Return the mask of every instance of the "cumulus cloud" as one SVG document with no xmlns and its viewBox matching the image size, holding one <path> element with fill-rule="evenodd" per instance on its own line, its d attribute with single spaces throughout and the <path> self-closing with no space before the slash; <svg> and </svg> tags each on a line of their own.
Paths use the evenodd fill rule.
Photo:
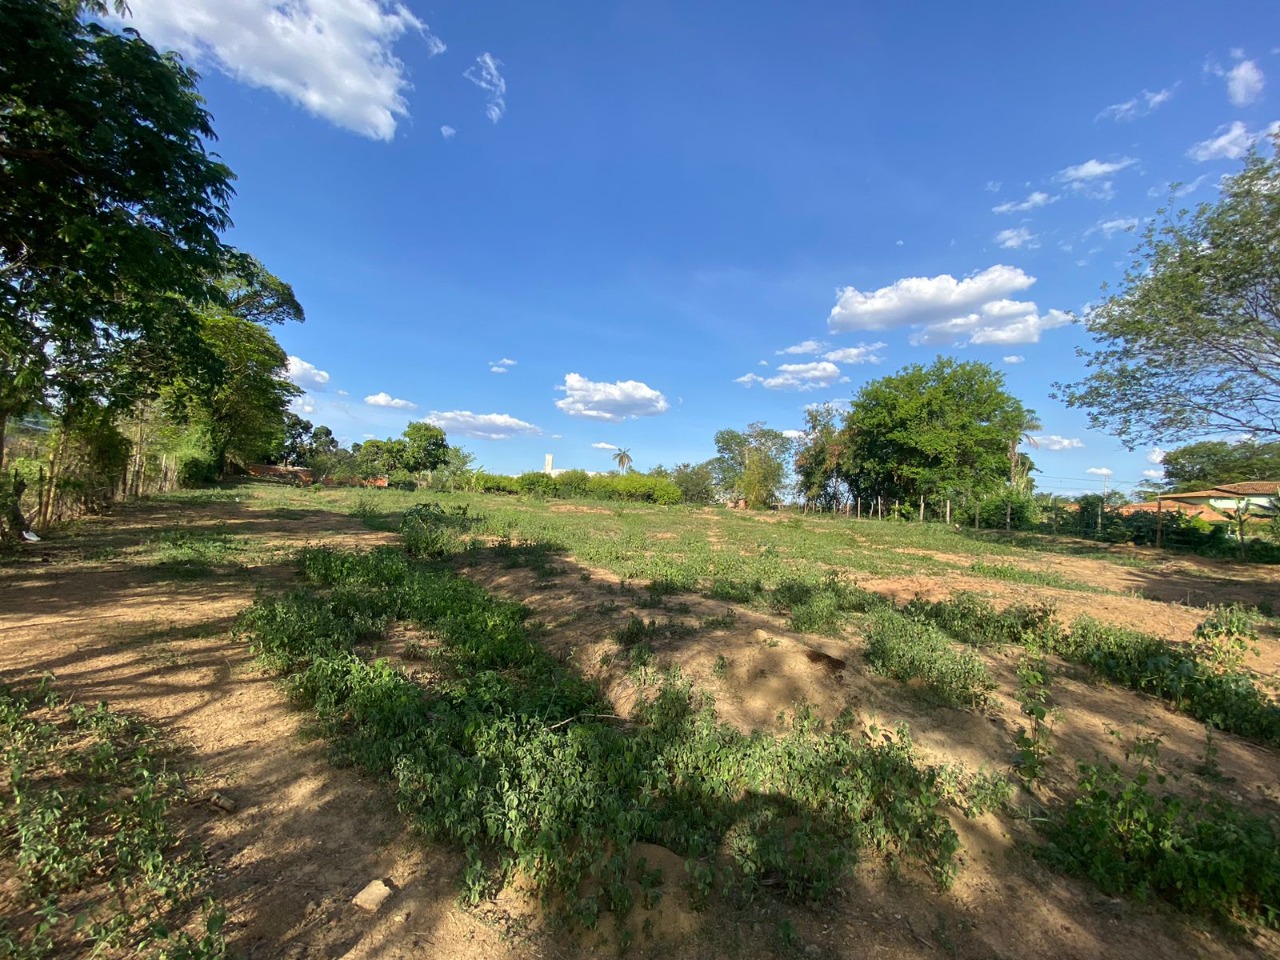
<svg viewBox="0 0 1280 960">
<path fill-rule="evenodd" d="M 1091 159 L 1083 163 L 1065 168 L 1056 175 L 1055 179 L 1067 183 L 1100 179 L 1121 171 L 1137 163 L 1135 158 L 1125 157 L 1115 161 L 1100 161 L 1096 159 Z"/>
<path fill-rule="evenodd" d="M 995 240 L 1002 248 L 1011 249 L 1018 249 L 1025 246 L 1033 248 L 1038 247 L 1037 236 L 1024 227 L 1004 229 L 996 235 Z"/>
<path fill-rule="evenodd" d="M 1215 132 L 1215 136 L 1195 144 L 1187 152 L 1187 156 L 1195 162 L 1205 162 L 1218 159 L 1228 159 L 1237 160 L 1243 157 L 1259 138 L 1265 135 L 1270 135 L 1280 130 L 1280 122 L 1273 123 L 1262 132 L 1251 132 L 1242 121 L 1235 121 L 1227 126 L 1219 127 Z"/>
<path fill-rule="evenodd" d="M 1155 464 L 1162 464 L 1167 452 L 1159 447 L 1155 447 L 1148 451 L 1146 458 L 1148 462 Z"/>
<path fill-rule="evenodd" d="M 490 366 L 490 372 L 496 374 L 505 374 L 509 371 L 507 367 L 496 365 Z"/>
<path fill-rule="evenodd" d="M 1025 212 L 1045 206 L 1058 200 L 1059 196 L 1053 196 L 1041 191 L 1034 191 L 1025 199 L 1021 201 L 1007 201 L 992 208 L 992 212 L 999 214 L 1004 214 L 1016 212 Z"/>
<path fill-rule="evenodd" d="M 1253 60 L 1243 60 L 1225 74 L 1230 102 L 1237 106 L 1244 106 L 1256 101 L 1261 94 L 1265 83 L 1264 73 Z"/>
<path fill-rule="evenodd" d="M 302 389 L 320 392 L 325 390 L 330 380 L 329 373 L 319 369 L 314 365 L 290 354 L 287 359 L 286 378 Z"/>
<path fill-rule="evenodd" d="M 440 132 L 443 139 L 449 140 L 455 137 L 457 132 L 456 129 L 448 125 L 442 125 L 440 128 Z"/>
<path fill-rule="evenodd" d="M 1077 438 L 1068 438 L 1056 435 L 1048 435 L 1034 438 L 1041 448 L 1051 451 L 1058 451 L 1084 448 L 1083 442 Z"/>
<path fill-rule="evenodd" d="M 316 413 L 317 407 L 313 399 L 305 395 L 294 399 L 290 404 L 289 407 L 292 412 L 301 416 L 307 416 Z"/>
<path fill-rule="evenodd" d="M 506 108 L 505 97 L 507 88 L 505 80 L 498 69 L 503 64 L 486 51 L 476 58 L 476 63 L 464 71 L 464 76 L 487 94 L 486 115 L 495 124 L 503 117 Z"/>
<path fill-rule="evenodd" d="M 625 419 L 662 414 L 669 409 L 668 401 L 662 393 L 639 381 L 593 382 L 573 372 L 565 375 L 564 384 L 555 388 L 567 395 L 555 403 L 556 407 L 568 415 L 619 423 Z"/>
<path fill-rule="evenodd" d="M 810 355 L 817 354 L 825 348 L 826 344 L 816 340 L 810 339 L 775 352 L 780 355 Z"/>
<path fill-rule="evenodd" d="M 788 439 L 797 440 L 805 438 L 807 435 L 805 431 L 794 429 L 788 429 L 781 431 L 781 434 Z"/>
<path fill-rule="evenodd" d="M 518 363 L 516 360 L 508 358 L 503 358 L 498 361 L 492 362 L 496 365 L 500 365 L 506 367 L 514 366 Z"/>
<path fill-rule="evenodd" d="M 606 450 L 611 450 L 615 451 L 619 449 L 617 446 L 606 442 L 596 442 L 591 444 L 591 447 L 595 449 Z"/>
<path fill-rule="evenodd" d="M 1156 469 L 1145 469 L 1142 476 L 1153 479 L 1162 479 L 1164 476 L 1164 471 Z"/>
<path fill-rule="evenodd" d="M 899 279 L 891 285 L 866 293 L 850 286 L 838 290 L 836 303 L 829 314 L 828 325 L 833 332 L 879 330 L 938 322 L 978 308 L 982 305 L 1034 285 L 1035 279 L 1016 267 L 997 265 L 958 281 L 948 273 L 931 278 L 913 277 Z"/>
<path fill-rule="evenodd" d="M 270 90 L 339 127 L 373 139 L 391 141 L 399 119 L 409 116 L 405 93 L 409 87 L 405 66 L 392 50 L 405 33 L 414 32 L 424 40 L 429 56 L 443 52 L 447 48 L 404 4 L 388 0 L 232 0 L 135 0 L 127 25 L 137 28 L 153 45 L 175 48 L 199 66 L 209 65 L 246 84 Z"/>
<path fill-rule="evenodd" d="M 1145 89 L 1137 96 L 1121 103 L 1111 105 L 1103 109 L 1095 119 L 1111 119 L 1119 121 L 1131 121 L 1148 115 L 1172 97 L 1175 88 L 1168 88 L 1153 93 Z"/>
<path fill-rule="evenodd" d="M 1100 476 L 1106 478 L 1108 478 L 1113 475 L 1113 471 L 1109 468 L 1103 467 L 1092 467 L 1085 470 L 1088 474 Z"/>
<path fill-rule="evenodd" d="M 1117 218 L 1097 223 L 1096 227 L 1087 232 L 1101 231 L 1106 239 L 1111 239 L 1116 233 L 1131 232 L 1138 226 L 1140 221 L 1135 218 Z"/>
<path fill-rule="evenodd" d="M 913 345 L 935 345 L 956 343 L 1013 345 L 1039 342 L 1042 332 L 1072 323 L 1072 314 L 1058 310 L 1050 310 L 1041 314 L 1035 302 L 1001 299 L 984 304 L 977 312 L 928 325 L 910 338 Z"/>
<path fill-rule="evenodd" d="M 398 409 L 414 409 L 416 404 L 407 400 L 395 398 L 384 392 L 364 397 L 364 402 L 371 406 Z"/>
<path fill-rule="evenodd" d="M 838 349 L 823 354 L 823 359 L 837 363 L 864 364 L 880 364 L 884 358 L 878 353 L 888 345 L 882 341 L 871 344 L 861 343 L 856 346 Z"/>
<path fill-rule="evenodd" d="M 493 440 L 505 440 L 520 436 L 536 436 L 542 434 L 542 430 L 534 425 L 506 414 L 499 413 L 477 414 L 470 411 L 457 410 L 444 412 L 432 411 L 422 420 L 453 434 L 458 434 L 476 439 Z"/>
<path fill-rule="evenodd" d="M 750 372 L 733 381 L 750 388 L 758 383 L 767 389 L 780 390 L 794 390 L 803 392 L 828 387 L 841 379 L 841 369 L 830 361 L 817 361 L 808 363 L 780 364 L 772 376 L 763 376 Z"/>
<path fill-rule="evenodd" d="M 1019 355 L 1010 355 L 1002 357 L 1002 361 L 1007 364 L 1019 364 L 1025 362 L 1025 356 Z"/>
</svg>

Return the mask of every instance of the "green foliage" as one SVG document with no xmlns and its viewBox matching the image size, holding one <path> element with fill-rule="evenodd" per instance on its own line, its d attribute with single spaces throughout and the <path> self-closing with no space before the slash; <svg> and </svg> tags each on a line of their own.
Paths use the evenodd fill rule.
<svg viewBox="0 0 1280 960">
<path fill-rule="evenodd" d="M 1068 405 L 1088 410 L 1092 427 L 1115 433 L 1128 447 L 1203 435 L 1241 432 L 1273 439 L 1280 433 L 1274 358 L 1280 350 L 1280 261 L 1273 255 L 1280 243 L 1280 194 L 1274 188 L 1280 169 L 1278 161 L 1253 152 L 1240 173 L 1222 183 L 1215 204 L 1203 204 L 1193 213 L 1163 209 L 1148 224 L 1139 254 L 1118 291 L 1090 312 L 1086 322 L 1097 343 L 1093 352 L 1081 351 L 1092 373 L 1076 384 L 1057 385 Z"/>
<path fill-rule="evenodd" d="M 746 500 L 749 507 L 756 509 L 773 505 L 779 501 L 794 443 L 782 432 L 765 427 L 764 422 L 752 422 L 745 431 L 721 430 L 714 435 L 717 456 L 707 464 L 714 477 L 717 490 L 722 498 L 730 500 Z"/>
<path fill-rule="evenodd" d="M 1029 725 L 1020 728 L 1015 738 L 1018 755 L 1016 766 L 1018 774 L 1029 785 L 1044 775 L 1046 761 L 1053 751 L 1048 741 L 1051 733 L 1049 694 L 1052 678 L 1047 660 L 1043 657 L 1033 659 L 1024 657 L 1018 664 L 1017 673 L 1019 684 L 1016 696 L 1022 712 L 1028 719 Z"/>
<path fill-rule="evenodd" d="M 189 799 L 179 775 L 154 746 L 159 733 L 111 712 L 102 703 L 94 709 L 62 699 L 42 684 L 27 693 L 0 686 L 0 764 L 7 772 L 0 784 L 0 862 L 8 879 L 6 915 L 0 921 L 0 955 L 25 960 L 110 954 L 141 957 L 215 960 L 224 956 L 223 913 L 203 896 L 211 875 L 198 850 L 185 844 L 178 833 L 173 807 Z M 181 929 L 192 915 L 203 915 L 204 934 L 194 935 Z"/>
<path fill-rule="evenodd" d="M 690 504 L 706 505 L 715 501 L 715 488 L 714 477 L 708 464 L 691 465 L 687 463 L 677 464 L 672 473 L 670 478 L 679 490 L 682 502 Z"/>
<path fill-rule="evenodd" d="M 1258 644 L 1260 639 L 1256 628 L 1257 616 L 1239 604 L 1232 604 L 1210 608 L 1210 613 L 1193 631 L 1193 650 L 1198 659 L 1216 672 L 1232 674 L 1244 672 L 1245 656 L 1251 652 L 1255 657 L 1260 655 Z"/>
<path fill-rule="evenodd" d="M 718 887 L 747 893 L 769 889 L 802 901 L 828 896 L 839 886 L 864 850 L 923 868 L 941 885 L 954 877 L 958 840 L 944 813 L 947 802 L 974 807 L 949 771 L 919 765 L 907 735 L 853 739 L 801 714 L 785 735 L 744 735 L 717 721 L 708 703 L 671 677 L 635 709 L 630 725 L 617 726 L 595 692 L 529 639 L 523 607 L 490 598 L 473 582 L 382 548 L 365 555 L 313 549 L 302 556 L 308 586 L 280 597 L 262 598 L 243 616 L 241 626 L 266 664 L 288 675 L 292 697 L 315 711 L 339 758 L 393 779 L 401 808 L 426 836 L 452 841 L 468 853 L 468 897 L 489 889 L 489 864 L 507 876 L 519 870 L 584 924 L 594 924 L 603 908 L 623 913 L 632 905 L 627 882 L 647 879 L 626 853 L 634 842 L 660 843 L 688 859 L 690 891 L 696 902 Z M 392 618 L 406 620 L 442 640 L 428 651 L 436 680 L 424 687 L 383 662 L 367 663 L 353 652 L 363 630 Z M 625 640 L 646 657 L 650 627 L 637 617 Z M 731 869 L 715 865 L 721 850 L 729 853 Z"/>
<path fill-rule="evenodd" d="M 932 698 L 943 704 L 963 709 L 979 709 L 986 705 L 989 692 L 997 686 L 983 663 L 972 653 L 956 650 L 947 635 L 926 621 L 884 610 L 875 615 L 867 635 L 869 661 L 877 672 L 901 681 L 919 681 Z"/>
<path fill-rule="evenodd" d="M 74 408 L 91 400 L 120 408 L 154 392 L 174 376 L 208 374 L 217 368 L 196 336 L 199 322 L 192 305 L 222 297 L 210 280 L 218 275 L 226 250 L 218 236 L 227 226 L 232 173 L 204 148 L 215 137 L 192 73 L 174 54 L 161 54 L 131 30 L 119 33 L 78 17 L 75 6 L 44 0 L 0 0 L 0 243 L 6 279 L 0 297 L 0 433 L 5 419 L 50 398 Z"/>
<path fill-rule="evenodd" d="M 1001 488 L 1010 471 L 1009 455 L 1035 416 L 1005 390 L 1004 377 L 986 364 L 939 357 L 929 368 L 914 364 L 890 376 L 866 383 L 857 394 L 839 432 L 830 442 L 837 444 L 840 475 L 855 495 L 873 498 L 879 496 L 916 505 L 921 495 L 930 500 L 987 493 Z M 998 525 L 1005 525 L 1002 509 Z"/>
<path fill-rule="evenodd" d="M 1196 491 L 1239 482 L 1280 480 L 1280 442 L 1260 442 L 1250 439 L 1232 443 L 1220 440 L 1196 442 L 1166 451 L 1161 461 L 1165 476 L 1165 488 L 1172 492 Z"/>
<path fill-rule="evenodd" d="M 1280 928 L 1280 838 L 1270 822 L 1238 808 L 1217 797 L 1189 798 L 1155 793 L 1150 787 L 1163 785 L 1166 779 L 1157 766 L 1157 740 L 1149 739 L 1136 744 L 1138 762 L 1127 772 L 1118 764 L 1080 764 L 1077 799 L 1054 813 L 1047 828 L 1050 841 L 1045 857 L 1066 870 L 1087 877 L 1106 892 L 1165 899 L 1186 912 L 1229 921 L 1245 921 Z"/>
<path fill-rule="evenodd" d="M 1167 700 L 1178 710 L 1226 731 L 1272 744 L 1280 744 L 1280 707 L 1242 668 L 1224 669 L 1221 656 L 1203 659 L 1194 648 L 1135 631 L 1107 625 L 1088 617 L 1079 617 L 1067 631 L 1054 619 L 1052 607 L 1015 605 L 1001 612 L 974 595 L 961 595 L 951 602 L 925 603 L 917 601 L 907 605 L 904 612 L 939 626 L 955 639 L 971 644 L 1006 643 L 1020 644 L 1036 652 L 1051 653 L 1087 666 L 1108 679 Z M 1210 620 L 1218 624 L 1231 615 L 1218 614 Z"/>
</svg>

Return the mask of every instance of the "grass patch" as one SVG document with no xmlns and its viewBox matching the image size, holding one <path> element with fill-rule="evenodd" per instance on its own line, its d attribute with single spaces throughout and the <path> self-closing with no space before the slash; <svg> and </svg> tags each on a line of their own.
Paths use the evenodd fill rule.
<svg viewBox="0 0 1280 960">
<path fill-rule="evenodd" d="M 28 693 L 0 686 L 0 764 L 10 772 L 0 783 L 0 862 L 13 881 L 14 905 L 0 920 L 0 956 L 31 960 L 77 956 L 126 956 L 210 960 L 223 957 L 222 912 L 202 896 L 210 873 L 198 850 L 183 842 L 173 823 L 173 805 L 186 799 L 182 781 L 156 750 L 157 733 L 100 705 L 92 709 L 62 700 L 43 684 Z M 194 918 L 195 934 L 183 929 Z"/>
<path fill-rule="evenodd" d="M 873 617 L 868 633 L 868 660 L 877 672 L 901 681 L 919 681 L 935 702 L 962 709 L 979 709 L 986 705 L 989 693 L 996 685 L 985 665 L 972 653 L 956 649 L 949 637 L 931 623 L 890 611 L 882 611 Z"/>
<path fill-rule="evenodd" d="M 626 851 L 635 842 L 661 843 L 687 858 L 689 894 L 698 902 L 717 892 L 746 898 L 768 889 L 797 900 L 821 899 L 836 891 L 860 856 L 876 853 L 923 871 L 943 886 L 954 878 L 959 841 L 946 816 L 947 805 L 975 806 L 953 772 L 919 763 L 904 730 L 895 737 L 856 739 L 801 715 L 783 736 L 744 735 L 718 722 L 709 701 L 669 675 L 623 725 L 591 687 L 530 640 L 523 607 L 491 598 L 478 586 L 442 567 L 382 548 L 363 555 L 322 550 L 305 552 L 301 561 L 308 586 L 281 597 L 260 599 L 244 616 L 241 627 L 265 662 L 287 676 L 292 697 L 315 711 L 339 758 L 390 778 L 402 809 L 425 835 L 454 842 L 467 853 L 466 893 L 473 901 L 516 872 L 526 875 L 553 901 L 590 926 L 606 908 L 623 914 L 631 905 L 630 883 L 642 881 Z M 354 652 L 363 624 L 397 618 L 433 632 L 443 643 L 427 652 L 439 681 L 424 687 L 382 662 L 367 663 Z M 624 641 L 641 654 L 652 628 L 637 618 Z"/>
<path fill-rule="evenodd" d="M 976 561 L 969 566 L 970 572 L 982 577 L 1010 582 L 1042 586 L 1074 591 L 1093 593 L 1108 593 L 1112 591 L 1066 578 L 1052 572 L 1030 570 L 1010 564 L 993 564 Z"/>
</svg>

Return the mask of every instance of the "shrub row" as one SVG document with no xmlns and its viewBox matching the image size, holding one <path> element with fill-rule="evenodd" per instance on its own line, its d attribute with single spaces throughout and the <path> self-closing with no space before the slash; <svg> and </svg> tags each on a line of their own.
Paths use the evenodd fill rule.
<svg viewBox="0 0 1280 960">
<path fill-rule="evenodd" d="M 365 555 L 319 550 L 304 551 L 302 563 L 308 586 L 279 597 L 261 599 L 242 616 L 241 627 L 265 663 L 288 676 L 293 697 L 316 711 L 339 757 L 393 778 L 401 808 L 426 835 L 455 842 L 468 852 L 468 893 L 478 898 L 495 877 L 520 872 L 585 922 L 592 924 L 601 908 L 626 911 L 636 882 L 650 890 L 654 882 L 628 858 L 633 842 L 662 843 L 686 858 L 694 895 L 702 898 L 718 886 L 742 893 L 766 885 L 796 899 L 819 899 L 837 888 L 863 849 L 881 852 L 922 868 L 944 885 L 955 875 L 958 841 L 943 808 L 977 803 L 947 770 L 918 765 L 904 730 L 895 738 L 857 739 L 802 717 L 785 736 L 744 735 L 716 721 L 711 706 L 671 677 L 621 726 L 593 690 L 529 639 L 524 608 L 488 597 L 475 583 L 383 547 Z M 407 621 L 440 641 L 426 651 L 437 679 L 423 686 L 382 661 L 367 663 L 358 646 L 394 619 Z"/>
<path fill-rule="evenodd" d="M 955 649 L 951 639 L 933 624 L 892 611 L 883 611 L 875 615 L 867 634 L 869 662 L 877 672 L 901 681 L 919 681 L 938 702 L 958 708 L 979 708 L 985 705 L 989 693 L 996 685 L 985 665 L 972 653 Z"/>
</svg>

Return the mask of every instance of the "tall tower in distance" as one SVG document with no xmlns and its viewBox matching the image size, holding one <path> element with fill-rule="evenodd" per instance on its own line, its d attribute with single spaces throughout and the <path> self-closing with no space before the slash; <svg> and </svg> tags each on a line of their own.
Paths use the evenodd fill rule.
<svg viewBox="0 0 1280 960">
<path fill-rule="evenodd" d="M 553 471 L 553 454 L 549 453 L 545 454 L 544 468 L 544 472 L 550 475 Z"/>
</svg>

